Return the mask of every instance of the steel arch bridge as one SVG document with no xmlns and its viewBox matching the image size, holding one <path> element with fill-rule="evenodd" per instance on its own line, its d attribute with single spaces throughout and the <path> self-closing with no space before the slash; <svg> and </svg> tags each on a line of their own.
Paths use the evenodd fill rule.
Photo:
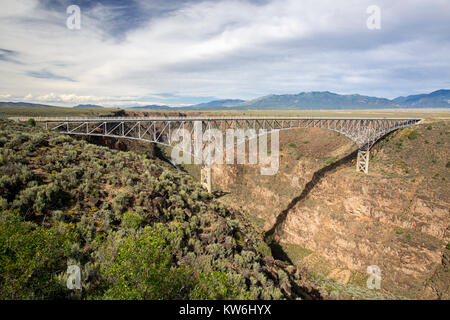
<svg viewBox="0 0 450 320">
<path fill-rule="evenodd" d="M 184 129 L 193 134 L 194 126 L 201 124 L 202 133 L 209 129 L 225 130 L 230 129 L 253 129 L 257 131 L 263 129 L 267 132 L 301 128 L 319 128 L 337 132 L 347 137 L 355 143 L 358 148 L 357 171 L 368 173 L 369 157 L 370 148 L 380 139 L 392 131 L 419 123 L 423 119 L 411 118 L 335 118 L 313 117 L 102 117 L 98 118 L 68 117 L 39 117 L 34 119 L 38 122 L 43 122 L 48 130 L 75 135 L 87 135 L 140 140 L 170 146 L 172 142 L 172 133 Z M 27 121 L 29 118 L 9 118 L 18 121 Z"/>
</svg>

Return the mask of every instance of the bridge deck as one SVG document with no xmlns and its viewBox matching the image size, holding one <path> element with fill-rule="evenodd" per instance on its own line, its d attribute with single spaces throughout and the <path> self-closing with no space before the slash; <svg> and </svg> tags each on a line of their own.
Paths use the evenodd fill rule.
<svg viewBox="0 0 450 320">
<path fill-rule="evenodd" d="M 366 117 L 261 117 L 256 116 L 248 117 L 230 117 L 222 116 L 224 117 L 215 116 L 213 117 L 34 117 L 33 119 L 38 122 L 93 122 L 103 121 L 112 122 L 120 121 L 123 122 L 148 121 L 203 121 L 226 120 L 230 121 L 237 120 L 289 120 L 293 121 L 300 120 L 382 120 L 403 121 L 407 121 L 411 120 L 416 121 L 424 120 L 419 118 L 410 118 Z M 7 119 L 18 121 L 28 121 L 29 117 L 10 117 Z"/>
<path fill-rule="evenodd" d="M 334 131 L 349 138 L 357 145 L 359 150 L 356 170 L 368 173 L 369 150 L 377 141 L 390 132 L 402 128 L 419 123 L 423 120 L 415 118 L 337 117 L 259 117 L 255 116 L 229 117 L 225 116 L 205 117 L 198 116 L 194 117 L 180 117 L 161 116 L 157 117 L 38 117 L 33 119 L 38 122 L 44 122 L 47 129 L 69 134 L 103 136 L 118 138 L 134 139 L 169 145 L 175 140 L 178 141 L 180 132 L 185 140 L 185 134 L 191 139 L 204 134 L 212 129 L 222 130 L 233 129 L 247 130 L 252 129 L 255 135 L 257 129 L 264 134 L 281 130 L 313 127 Z M 20 121 L 28 121 L 27 117 L 14 117 L 9 119 Z"/>
</svg>

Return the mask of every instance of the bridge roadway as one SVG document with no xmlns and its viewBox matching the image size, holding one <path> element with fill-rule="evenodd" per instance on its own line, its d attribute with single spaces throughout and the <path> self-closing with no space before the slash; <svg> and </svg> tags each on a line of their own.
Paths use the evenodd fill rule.
<svg viewBox="0 0 450 320">
<path fill-rule="evenodd" d="M 267 132 L 301 128 L 319 128 L 337 132 L 351 139 L 358 147 L 357 165 L 355 170 L 368 173 L 370 148 L 380 139 L 389 133 L 398 129 L 417 124 L 424 119 L 414 118 L 388 118 L 330 117 L 236 117 L 187 117 L 180 117 L 161 116 L 157 117 L 34 117 L 35 121 L 45 123 L 46 129 L 68 134 L 102 136 L 120 138 L 136 139 L 170 146 L 172 134 L 175 130 L 186 129 L 192 134 L 196 125 L 204 132 L 209 129 L 217 129 L 221 130 L 232 129 L 253 129 L 257 131 L 263 129 Z M 8 119 L 19 121 L 26 121 L 30 118 L 22 117 L 12 117 Z M 211 190 L 211 184 L 207 183 L 208 189 Z"/>
<path fill-rule="evenodd" d="M 179 116 L 175 117 L 163 116 L 157 117 L 33 117 L 34 120 L 38 122 L 54 122 L 67 121 L 71 122 L 90 121 L 128 121 L 126 122 L 135 121 L 193 121 L 222 120 L 399 120 L 403 121 L 410 120 L 414 120 L 419 121 L 424 119 L 412 118 L 387 118 L 383 117 L 379 118 L 357 117 L 284 117 L 242 116 L 241 117 L 235 116 L 220 116 L 198 117 Z M 26 121 L 32 117 L 10 117 L 7 119 L 18 121 Z"/>
</svg>

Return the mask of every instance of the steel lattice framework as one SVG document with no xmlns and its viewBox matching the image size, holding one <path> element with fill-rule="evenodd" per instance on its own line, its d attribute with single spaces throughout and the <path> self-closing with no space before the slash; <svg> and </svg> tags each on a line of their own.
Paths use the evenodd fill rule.
<svg viewBox="0 0 450 320">
<path fill-rule="evenodd" d="M 105 117 L 101 118 L 35 118 L 36 121 L 45 123 L 47 129 L 63 133 L 77 135 L 86 135 L 133 139 L 151 142 L 171 146 L 173 131 L 184 129 L 193 134 L 195 125 L 201 123 L 202 132 L 211 129 L 225 130 L 230 129 L 253 129 L 257 131 L 264 128 L 269 133 L 274 130 L 284 130 L 302 128 L 319 128 L 337 132 L 351 139 L 357 146 L 359 150 L 357 162 L 357 170 L 368 173 L 369 150 L 377 141 L 387 134 L 401 128 L 416 124 L 423 119 L 403 118 L 335 118 L 303 117 Z M 20 121 L 28 121 L 24 118 L 11 118 Z"/>
<path fill-rule="evenodd" d="M 386 118 L 303 118 L 280 117 L 171 117 L 164 118 L 112 117 L 110 118 L 37 118 L 36 121 L 45 122 L 47 129 L 69 134 L 105 136 L 110 137 L 135 139 L 167 145 L 171 144 L 172 133 L 177 130 L 184 129 L 193 132 L 194 123 L 201 121 L 203 130 L 212 129 L 224 130 L 229 129 L 253 129 L 257 130 L 264 129 L 269 132 L 273 130 L 282 130 L 302 128 L 316 128 L 325 129 L 337 132 L 349 138 L 357 145 L 360 150 L 369 150 L 375 142 L 387 134 L 395 130 L 418 123 L 422 119 Z"/>
</svg>

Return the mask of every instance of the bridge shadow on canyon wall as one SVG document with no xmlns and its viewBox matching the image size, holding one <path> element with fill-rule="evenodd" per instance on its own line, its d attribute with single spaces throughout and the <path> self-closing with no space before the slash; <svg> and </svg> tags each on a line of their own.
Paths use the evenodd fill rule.
<svg viewBox="0 0 450 320">
<path fill-rule="evenodd" d="M 357 157 L 358 150 L 356 150 L 337 161 L 334 162 L 322 168 L 314 173 L 310 181 L 305 186 L 302 192 L 290 202 L 286 209 L 279 214 L 273 227 L 265 233 L 265 242 L 268 244 L 272 251 L 273 256 L 277 259 L 286 261 L 292 264 L 292 262 L 279 244 L 274 239 L 277 232 L 281 232 L 284 224 L 289 213 L 299 202 L 303 201 L 320 181 L 328 174 L 336 171 L 342 167 L 347 165 Z"/>
</svg>

